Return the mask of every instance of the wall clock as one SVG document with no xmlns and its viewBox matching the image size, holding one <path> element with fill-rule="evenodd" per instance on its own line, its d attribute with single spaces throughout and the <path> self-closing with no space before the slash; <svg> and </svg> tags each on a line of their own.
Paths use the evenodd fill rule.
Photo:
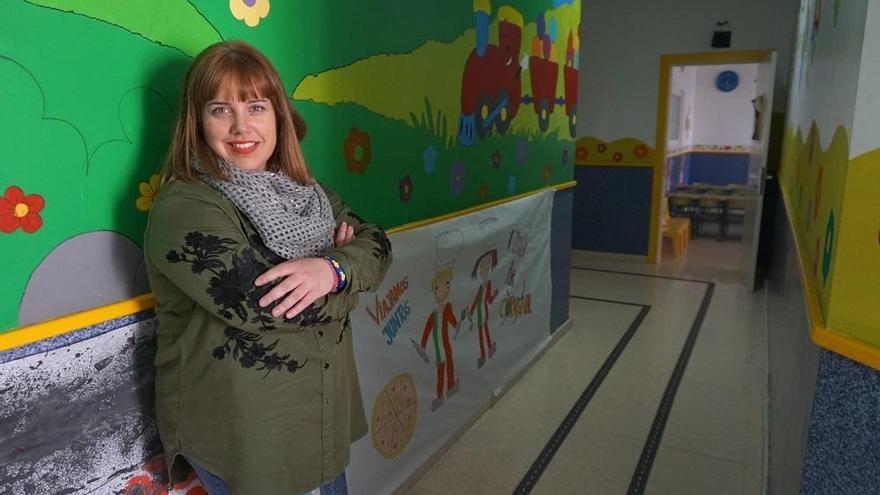
<svg viewBox="0 0 880 495">
<path fill-rule="evenodd" d="M 738 74 L 734 71 L 730 70 L 726 70 L 718 74 L 715 82 L 717 89 L 723 92 L 729 92 L 734 90 L 738 86 L 739 80 Z"/>
</svg>

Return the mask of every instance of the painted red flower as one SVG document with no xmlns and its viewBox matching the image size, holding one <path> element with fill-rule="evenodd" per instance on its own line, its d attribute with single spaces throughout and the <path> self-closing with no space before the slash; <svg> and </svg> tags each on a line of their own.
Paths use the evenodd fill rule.
<svg viewBox="0 0 880 495">
<path fill-rule="evenodd" d="M 145 472 L 161 479 L 167 479 L 167 470 L 164 455 L 157 455 L 145 462 L 142 468 Z"/>
<path fill-rule="evenodd" d="M 633 151 L 635 156 L 639 158 L 643 158 L 648 155 L 648 150 L 647 146 L 643 144 L 638 144 L 640 145 L 635 146 L 634 151 Z"/>
<path fill-rule="evenodd" d="M 343 153 L 346 163 L 346 167 L 350 173 L 361 175 L 365 173 L 368 165 L 371 159 L 371 147 L 369 134 L 353 127 L 343 144 Z"/>
<path fill-rule="evenodd" d="M 171 485 L 172 490 L 179 490 L 186 489 L 195 483 L 198 483 L 198 479 L 197 475 L 194 470 L 190 472 L 186 479 L 180 482 Z"/>
<path fill-rule="evenodd" d="M 502 157 L 500 151 L 496 150 L 492 153 L 491 158 L 491 166 L 494 170 L 498 170 L 500 168 L 502 161 Z"/>
<path fill-rule="evenodd" d="M 405 177 L 400 180 L 398 185 L 399 191 L 399 197 L 402 202 L 410 202 L 413 190 L 413 183 L 410 175 L 408 173 Z"/>
<path fill-rule="evenodd" d="M 34 194 L 25 196 L 21 189 L 16 186 L 11 186 L 6 189 L 4 197 L 0 197 L 0 232 L 11 233 L 20 227 L 26 233 L 33 233 L 41 227 L 42 220 L 38 213 L 44 208 L 44 201 L 41 196 Z"/>
<path fill-rule="evenodd" d="M 167 495 L 167 490 L 162 482 L 154 481 L 152 477 L 146 473 L 142 475 L 134 476 L 125 485 L 123 493 L 125 495 Z"/>
<path fill-rule="evenodd" d="M 597 146 L 597 150 L 601 153 L 605 153 L 606 149 L 607 151 L 607 147 L 606 143 L 599 143 Z"/>
<path fill-rule="evenodd" d="M 577 160 L 583 160 L 587 158 L 589 154 L 588 150 L 586 147 L 582 146 L 577 146 L 575 152 L 575 156 Z"/>
<path fill-rule="evenodd" d="M 618 152 L 615 152 L 612 157 L 615 162 L 620 162 L 623 158 L 623 157 L 622 153 Z"/>
</svg>

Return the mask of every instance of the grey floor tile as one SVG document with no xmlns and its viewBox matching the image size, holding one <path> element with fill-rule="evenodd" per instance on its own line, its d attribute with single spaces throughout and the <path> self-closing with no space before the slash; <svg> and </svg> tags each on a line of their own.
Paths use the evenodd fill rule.
<svg viewBox="0 0 880 495">
<path fill-rule="evenodd" d="M 748 294 L 740 283 L 738 243 L 699 239 L 692 241 L 687 257 L 653 265 L 617 260 L 572 251 L 572 266 L 715 281 L 715 293 L 676 397 L 647 485 L 647 494 L 760 494 L 763 486 L 764 416 L 766 389 L 766 339 L 764 294 Z M 706 290 L 705 284 L 573 269 L 571 273 L 571 294 L 651 305 L 651 310 L 538 481 L 533 494 L 625 494 L 661 398 Z M 571 329 L 414 485 L 407 495 L 482 494 L 509 494 L 514 489 L 638 313 L 640 308 L 572 298 L 570 302 Z"/>
</svg>

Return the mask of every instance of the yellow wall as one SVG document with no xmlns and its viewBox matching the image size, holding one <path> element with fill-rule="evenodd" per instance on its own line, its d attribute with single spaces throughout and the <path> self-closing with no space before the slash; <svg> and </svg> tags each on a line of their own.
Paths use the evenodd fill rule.
<svg viewBox="0 0 880 495">
<path fill-rule="evenodd" d="M 841 126 L 837 128 L 828 146 L 822 149 L 822 136 L 814 123 L 804 139 L 801 129 L 788 129 L 780 174 L 782 187 L 786 188 L 791 204 L 792 224 L 805 257 L 807 272 L 815 287 L 824 320 L 827 325 L 834 277 L 835 261 L 843 206 L 844 188 L 848 166 L 848 154 L 849 148 L 847 130 Z"/>
<path fill-rule="evenodd" d="M 849 161 L 845 190 L 843 194 L 843 214 L 840 220 L 838 247 L 834 265 L 834 290 L 831 295 L 830 308 L 827 321 L 829 327 L 880 349 L 880 148 L 857 156 Z"/>
</svg>

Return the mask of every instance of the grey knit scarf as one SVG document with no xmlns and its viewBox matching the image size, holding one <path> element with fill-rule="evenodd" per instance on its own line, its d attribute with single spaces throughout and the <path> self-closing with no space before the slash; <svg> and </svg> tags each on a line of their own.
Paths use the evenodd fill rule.
<svg viewBox="0 0 880 495">
<path fill-rule="evenodd" d="M 218 157 L 213 158 L 230 180 L 218 179 L 207 173 L 194 160 L 194 167 L 201 180 L 228 198 L 250 220 L 266 246 L 273 252 L 286 259 L 292 259 L 316 256 L 331 245 L 335 222 L 329 201 L 323 190 L 315 183 L 305 186 L 299 184 L 285 174 L 265 171 L 247 172 Z"/>
</svg>

